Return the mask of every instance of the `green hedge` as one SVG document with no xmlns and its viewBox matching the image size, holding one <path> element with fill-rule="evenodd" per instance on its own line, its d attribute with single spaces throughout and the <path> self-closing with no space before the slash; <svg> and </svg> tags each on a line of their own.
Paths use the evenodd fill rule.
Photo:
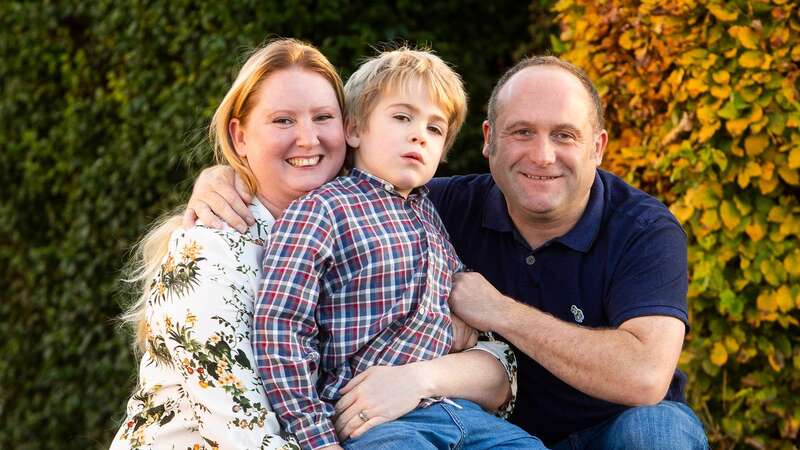
<svg viewBox="0 0 800 450">
<path fill-rule="evenodd" d="M 215 105 L 220 101 L 244 53 L 271 36 L 294 36 L 317 44 L 346 77 L 363 57 L 372 53 L 369 45 L 403 39 L 429 44 L 462 73 L 471 96 L 471 114 L 444 173 L 484 170 L 479 150 L 483 105 L 497 76 L 526 50 L 540 50 L 550 32 L 546 7 L 509 2 L 461 1 L 432 2 L 398 1 L 393 6 L 345 1 L 242 1 L 230 6 L 219 2 L 164 1 L 126 2 L 74 1 L 0 2 L 0 77 L 2 84 L 0 107 L 0 279 L 4 293 L 0 302 L 0 448 L 104 448 L 109 444 L 132 386 L 135 369 L 126 334 L 116 331 L 114 319 L 120 312 L 117 280 L 129 247 L 157 215 L 185 199 L 191 177 L 211 159 L 202 135 Z"/>
</svg>

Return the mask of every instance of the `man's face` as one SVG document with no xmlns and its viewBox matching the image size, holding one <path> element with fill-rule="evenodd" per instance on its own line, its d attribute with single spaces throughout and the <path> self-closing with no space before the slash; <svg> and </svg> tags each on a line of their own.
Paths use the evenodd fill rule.
<svg viewBox="0 0 800 450">
<path fill-rule="evenodd" d="M 590 96 L 579 80 L 572 74 L 558 67 L 537 66 L 524 69 L 516 74 L 502 87 L 497 99 L 497 116 L 494 128 L 484 121 L 484 143 L 483 154 L 488 158 L 492 176 L 505 196 L 511 217 L 519 225 L 519 221 L 552 223 L 577 222 L 586 205 L 597 167 L 601 161 L 607 138 L 605 130 L 594 131 L 592 123 L 594 112 Z"/>
</svg>

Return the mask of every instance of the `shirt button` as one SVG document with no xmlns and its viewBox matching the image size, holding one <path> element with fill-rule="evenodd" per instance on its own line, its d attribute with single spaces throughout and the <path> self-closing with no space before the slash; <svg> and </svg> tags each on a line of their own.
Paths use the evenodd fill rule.
<svg viewBox="0 0 800 450">
<path fill-rule="evenodd" d="M 535 259 L 534 255 L 530 255 L 526 257 L 526 263 L 529 265 L 533 265 L 536 261 L 536 257 Z"/>
</svg>

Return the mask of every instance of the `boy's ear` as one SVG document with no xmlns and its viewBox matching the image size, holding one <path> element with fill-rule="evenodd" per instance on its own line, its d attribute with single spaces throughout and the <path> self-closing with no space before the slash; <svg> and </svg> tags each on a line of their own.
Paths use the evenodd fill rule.
<svg viewBox="0 0 800 450">
<path fill-rule="evenodd" d="M 345 125 L 345 134 L 346 142 L 348 146 L 354 149 L 358 148 L 360 144 L 360 135 L 357 126 L 353 120 L 346 120 Z"/>
</svg>

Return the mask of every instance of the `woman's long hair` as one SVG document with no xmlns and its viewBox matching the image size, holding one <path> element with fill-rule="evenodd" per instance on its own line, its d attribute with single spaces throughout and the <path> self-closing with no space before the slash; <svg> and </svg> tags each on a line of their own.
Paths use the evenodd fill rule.
<svg viewBox="0 0 800 450">
<path fill-rule="evenodd" d="M 344 97 L 341 79 L 333 66 L 322 53 L 313 46 L 294 39 L 276 39 L 255 50 L 243 65 L 231 87 L 214 113 L 207 133 L 212 144 L 216 163 L 230 165 L 244 181 L 251 193 L 258 191 L 257 181 L 246 160 L 239 156 L 235 150 L 228 128 L 230 121 L 235 118 L 244 123 L 256 100 L 255 94 L 264 80 L 273 72 L 292 67 L 297 67 L 317 73 L 329 81 L 336 93 L 340 109 L 344 112 Z M 133 250 L 133 255 L 126 270 L 124 281 L 133 284 L 137 295 L 120 318 L 124 324 L 131 326 L 135 334 L 133 345 L 136 354 L 141 355 L 146 349 L 148 333 L 146 315 L 146 306 L 154 287 L 153 282 L 168 251 L 171 234 L 180 228 L 183 217 L 177 212 L 185 209 L 185 205 L 157 219 Z"/>
</svg>

